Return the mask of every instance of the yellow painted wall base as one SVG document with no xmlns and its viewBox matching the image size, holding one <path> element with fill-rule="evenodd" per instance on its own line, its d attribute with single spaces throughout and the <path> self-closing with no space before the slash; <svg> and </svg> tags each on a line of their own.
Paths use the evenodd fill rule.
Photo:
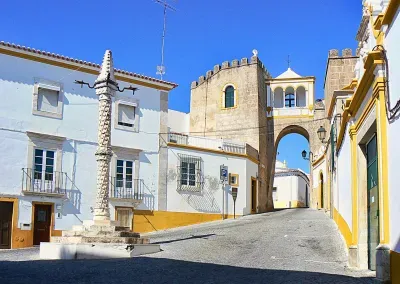
<svg viewBox="0 0 400 284">
<path fill-rule="evenodd" d="M 274 208 L 277 209 L 294 208 L 301 208 L 306 207 L 304 203 L 300 201 L 294 200 L 290 201 L 274 201 Z"/>
<path fill-rule="evenodd" d="M 347 223 L 334 206 L 333 214 L 333 218 L 337 225 L 340 231 L 346 242 L 348 248 L 351 244 L 352 246 L 352 233 Z"/>
<path fill-rule="evenodd" d="M 196 224 L 206 222 L 221 220 L 222 218 L 221 214 L 190 213 L 182 212 L 156 211 L 138 210 L 134 210 L 134 231 L 140 233 L 150 232 L 155 231 L 162 230 L 184 226 Z M 233 215 L 226 215 L 226 218 L 233 218 Z M 236 217 L 240 217 L 237 214 Z"/>
<path fill-rule="evenodd" d="M 400 283 L 400 252 L 390 251 L 390 269 L 391 279 L 391 283 L 395 284 L 396 283 Z"/>
</svg>

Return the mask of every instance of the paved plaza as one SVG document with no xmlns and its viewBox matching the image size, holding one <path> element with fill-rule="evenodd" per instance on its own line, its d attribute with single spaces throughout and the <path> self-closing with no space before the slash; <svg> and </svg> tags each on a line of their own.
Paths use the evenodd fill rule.
<svg viewBox="0 0 400 284">
<path fill-rule="evenodd" d="M 309 209 L 291 209 L 244 217 L 234 220 L 221 221 L 147 234 L 154 243 L 160 243 L 163 251 L 159 253 L 131 259 L 55 261 L 38 260 L 39 248 L 0 251 L 0 283 L 163 283 L 373 283 L 373 276 L 371 272 L 347 269 L 347 258 L 344 245 L 336 226 L 332 220 L 322 212 Z"/>
</svg>

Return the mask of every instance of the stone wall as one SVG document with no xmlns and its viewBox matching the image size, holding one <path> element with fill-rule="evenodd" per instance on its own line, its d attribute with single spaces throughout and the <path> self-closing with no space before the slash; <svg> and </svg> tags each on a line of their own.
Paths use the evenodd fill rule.
<svg viewBox="0 0 400 284">
<path fill-rule="evenodd" d="M 328 56 L 328 60 L 325 79 L 324 90 L 324 97 L 325 99 L 326 113 L 329 109 L 334 90 L 340 90 L 350 84 L 352 80 L 355 76 L 354 74 L 354 70 L 358 57 L 354 55 L 351 49 L 348 48 L 343 50 L 341 56 L 339 54 L 339 50 L 335 49 L 330 50 Z"/>
</svg>

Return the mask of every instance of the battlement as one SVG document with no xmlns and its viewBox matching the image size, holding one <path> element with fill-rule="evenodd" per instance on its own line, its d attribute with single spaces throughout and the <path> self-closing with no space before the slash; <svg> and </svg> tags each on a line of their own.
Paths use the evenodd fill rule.
<svg viewBox="0 0 400 284">
<path fill-rule="evenodd" d="M 350 48 L 346 48 L 342 50 L 341 57 L 339 54 L 339 50 L 337 49 L 333 49 L 329 50 L 328 58 L 330 59 L 341 58 L 345 58 L 356 57 L 356 53 L 357 53 L 356 51 L 354 55 L 353 52 L 354 51 Z"/>
<path fill-rule="evenodd" d="M 252 56 L 250 59 L 245 57 L 240 60 L 236 59 L 232 60 L 231 62 L 227 61 L 222 62 L 221 66 L 218 64 L 214 66 L 213 70 L 208 70 L 205 75 L 200 76 L 198 80 L 199 81 L 193 81 L 191 84 L 191 89 L 192 89 L 196 88 L 221 71 L 226 69 L 237 68 L 257 64 L 264 72 L 266 77 L 271 77 L 270 73 L 269 73 L 264 65 L 257 56 Z"/>
</svg>

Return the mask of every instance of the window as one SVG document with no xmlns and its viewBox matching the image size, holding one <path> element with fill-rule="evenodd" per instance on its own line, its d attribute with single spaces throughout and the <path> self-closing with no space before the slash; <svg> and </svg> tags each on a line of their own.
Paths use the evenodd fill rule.
<svg viewBox="0 0 400 284">
<path fill-rule="evenodd" d="M 140 131 L 138 127 L 139 121 L 139 114 L 138 101 L 134 99 L 126 98 L 125 97 L 120 99 L 117 98 L 115 104 L 115 113 L 116 113 L 114 122 L 115 128 L 120 129 L 136 132 Z"/>
<path fill-rule="evenodd" d="M 59 92 L 55 90 L 46 89 L 46 88 L 39 87 L 38 94 L 38 110 L 41 111 L 49 112 L 53 113 L 57 113 Z"/>
<path fill-rule="evenodd" d="M 128 191 L 132 191 L 133 185 L 133 165 L 134 165 L 133 161 L 117 160 L 116 173 L 116 180 L 115 184 L 117 189 L 121 189 L 119 188 L 125 189 Z"/>
<path fill-rule="evenodd" d="M 59 82 L 55 82 L 43 79 L 35 78 L 34 88 L 33 105 L 33 114 L 53 118 L 62 118 L 63 101 L 62 98 L 62 86 Z"/>
<path fill-rule="evenodd" d="M 285 107 L 289 107 L 290 108 L 295 106 L 295 98 L 294 94 L 286 94 L 285 97 Z"/>
<path fill-rule="evenodd" d="M 225 88 L 225 99 L 224 103 L 225 108 L 231 108 L 235 106 L 235 90 L 233 86 L 229 86 Z"/>
<path fill-rule="evenodd" d="M 232 186 L 239 186 L 239 175 L 237 174 L 229 174 L 229 184 Z"/>
<path fill-rule="evenodd" d="M 54 189 L 54 179 L 55 155 L 55 151 L 51 150 L 35 149 L 34 154 L 34 160 L 33 177 L 34 175 L 33 183 L 33 187 L 34 191 L 43 192 L 52 192 Z"/>
<path fill-rule="evenodd" d="M 119 106 L 118 119 L 118 125 L 126 126 L 129 127 L 133 127 L 135 120 L 135 108 L 136 107 L 132 106 L 122 104 Z"/>
<path fill-rule="evenodd" d="M 201 158 L 178 154 L 180 159 L 179 158 L 179 162 L 178 189 L 183 190 L 200 190 L 202 183 L 202 175 L 201 166 L 202 160 Z"/>
</svg>

